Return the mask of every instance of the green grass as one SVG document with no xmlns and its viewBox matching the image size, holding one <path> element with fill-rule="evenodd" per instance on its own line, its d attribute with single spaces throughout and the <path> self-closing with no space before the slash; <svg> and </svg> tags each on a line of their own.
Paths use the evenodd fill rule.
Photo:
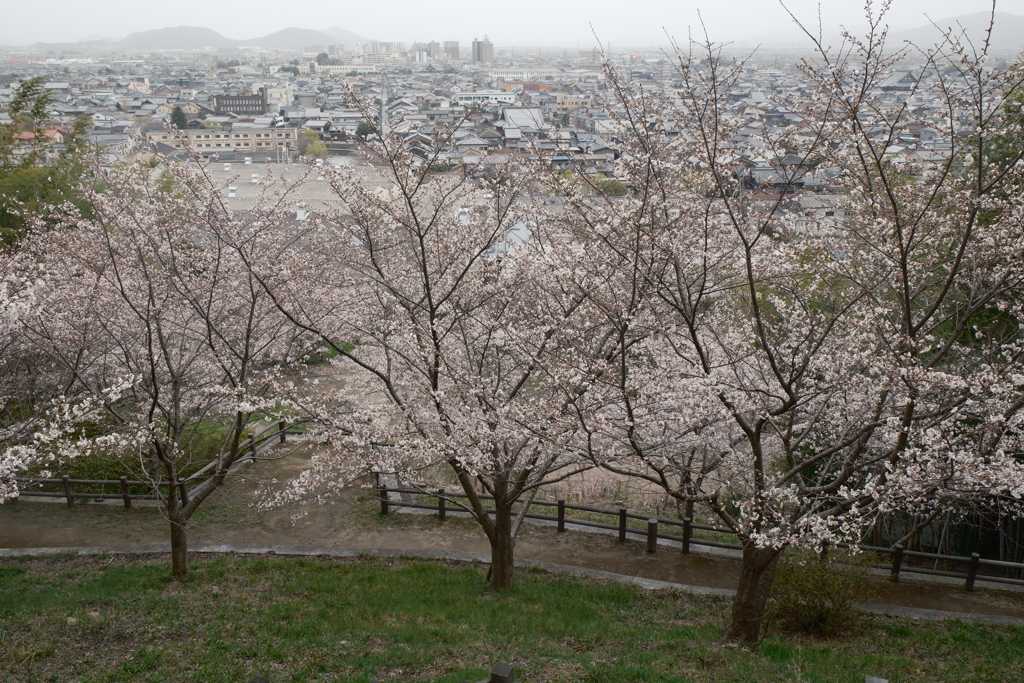
<svg viewBox="0 0 1024 683">
<path fill-rule="evenodd" d="M 308 354 L 305 365 L 316 365 L 325 363 L 340 355 L 342 351 L 351 351 L 356 348 L 354 345 L 346 343 L 342 345 L 342 349 L 338 349 L 335 345 L 326 345 L 321 347 L 315 351 Z"/>
<path fill-rule="evenodd" d="M 169 581 L 166 557 L 100 559 L 75 557 L 0 561 L 0 681 L 248 681 L 259 671 L 273 681 L 479 681 L 498 660 L 514 663 L 519 679 L 527 683 L 547 681 L 863 681 L 866 673 L 893 681 L 1018 681 L 1024 678 L 1024 629 L 953 622 L 921 623 L 889 617 L 869 617 L 861 632 L 841 639 L 819 640 L 769 637 L 757 653 L 715 643 L 729 603 L 720 599 L 663 591 L 650 593 L 629 585 L 579 580 L 533 571 L 519 571 L 516 588 L 500 594 L 485 590 L 482 567 L 450 563 L 370 559 L 344 561 L 286 558 L 209 557 L 195 562 L 191 580 L 183 585 Z"/>
</svg>

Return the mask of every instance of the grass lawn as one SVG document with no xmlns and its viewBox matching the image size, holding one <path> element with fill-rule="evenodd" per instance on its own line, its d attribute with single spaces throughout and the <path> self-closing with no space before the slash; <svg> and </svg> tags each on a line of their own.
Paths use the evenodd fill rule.
<svg viewBox="0 0 1024 683">
<path fill-rule="evenodd" d="M 770 635 L 757 653 L 715 643 L 728 607 L 728 600 L 563 577 L 542 572 L 520 570 L 515 589 L 499 594 L 485 590 L 482 566 L 397 559 L 325 560 L 289 558 L 199 557 L 189 583 L 171 583 L 166 556 L 0 560 L 0 681 L 217 681 L 246 683 L 258 672 L 272 681 L 479 681 L 497 661 L 512 662 L 521 681 L 844 681 L 863 683 L 867 674 L 900 681 L 1024 681 L 1024 628 L 951 622 L 916 622 L 871 615 L 855 635 L 829 641 Z"/>
</svg>

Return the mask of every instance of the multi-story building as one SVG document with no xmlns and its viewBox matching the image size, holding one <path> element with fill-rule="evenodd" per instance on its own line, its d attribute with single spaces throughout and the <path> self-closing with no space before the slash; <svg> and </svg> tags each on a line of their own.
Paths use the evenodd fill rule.
<svg viewBox="0 0 1024 683">
<path fill-rule="evenodd" d="M 454 61 L 458 61 L 460 57 L 460 47 L 458 41 L 444 41 L 443 46 L 443 51 L 445 56 Z"/>
<path fill-rule="evenodd" d="M 243 115 L 264 115 L 267 111 L 268 100 L 266 88 L 261 87 L 257 94 L 251 94 L 232 96 L 225 95 L 215 96 L 214 101 L 215 113 L 219 115 L 231 113 Z"/>
<path fill-rule="evenodd" d="M 494 63 L 494 46 L 485 34 L 485 38 L 481 41 L 474 39 L 472 43 L 472 61 L 475 63 Z"/>
<path fill-rule="evenodd" d="M 510 92 L 491 90 L 459 93 L 452 99 L 457 103 L 463 105 L 471 105 L 481 103 L 496 103 L 513 104 L 516 100 L 517 96 L 515 92 Z"/>
<path fill-rule="evenodd" d="M 593 103 L 592 96 L 575 93 L 557 92 L 555 96 L 556 111 L 559 115 L 563 115 L 578 107 L 590 107 Z"/>
<path fill-rule="evenodd" d="M 537 70 L 525 68 L 505 68 L 503 69 L 492 69 L 488 72 L 491 79 L 510 81 L 521 81 L 532 80 L 536 78 L 538 74 Z"/>
<path fill-rule="evenodd" d="M 400 53 L 405 51 L 405 47 L 403 42 L 369 41 L 364 47 L 364 53 Z"/>
<path fill-rule="evenodd" d="M 184 149 L 186 140 L 190 147 L 205 157 L 221 152 L 275 152 L 295 149 L 297 144 L 297 129 L 289 127 L 275 128 L 241 124 L 234 124 L 231 128 L 211 129 L 207 128 L 178 130 L 177 133 L 166 130 L 157 130 L 146 132 L 146 140 L 152 144 L 159 143 L 178 149 Z"/>
<path fill-rule="evenodd" d="M 266 91 L 268 104 L 268 108 L 272 110 L 277 110 L 292 105 L 294 98 L 292 86 L 290 82 L 286 82 L 279 84 L 266 86 L 260 89 Z"/>
<path fill-rule="evenodd" d="M 319 64 L 315 62 L 310 62 L 308 66 L 308 73 L 322 73 L 342 75 L 349 73 L 357 67 L 351 64 Z"/>
<path fill-rule="evenodd" d="M 378 52 L 376 53 L 364 53 L 362 57 L 362 65 L 372 65 L 398 67 L 406 65 L 406 60 L 399 52 Z"/>
</svg>

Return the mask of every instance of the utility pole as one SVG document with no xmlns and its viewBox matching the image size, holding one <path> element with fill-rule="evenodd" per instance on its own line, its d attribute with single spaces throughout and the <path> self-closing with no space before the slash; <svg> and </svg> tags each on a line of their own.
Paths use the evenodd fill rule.
<svg viewBox="0 0 1024 683">
<path fill-rule="evenodd" d="M 383 69 L 381 82 L 382 84 L 380 113 L 380 136 L 383 140 L 389 133 L 389 122 L 387 114 L 388 85 L 387 78 L 387 72 Z"/>
</svg>

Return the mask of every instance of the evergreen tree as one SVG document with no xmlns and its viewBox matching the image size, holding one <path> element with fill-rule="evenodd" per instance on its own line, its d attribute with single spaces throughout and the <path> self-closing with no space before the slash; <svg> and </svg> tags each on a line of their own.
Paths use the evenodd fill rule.
<svg viewBox="0 0 1024 683">
<path fill-rule="evenodd" d="M 87 118 L 78 118 L 71 128 L 62 128 L 63 143 L 54 145 L 45 133 L 51 123 L 49 111 L 53 99 L 44 88 L 44 78 L 40 76 L 19 82 L 15 88 L 8 110 L 12 123 L 0 124 L 0 243 L 7 246 L 14 244 L 25 234 L 30 217 L 47 213 L 47 208 L 68 201 L 80 204 L 79 184 L 85 174 L 85 159 L 88 148 Z"/>
<path fill-rule="evenodd" d="M 183 109 L 179 106 L 175 106 L 171 114 L 171 123 L 179 129 L 186 129 L 188 126 L 188 118 Z"/>
</svg>

